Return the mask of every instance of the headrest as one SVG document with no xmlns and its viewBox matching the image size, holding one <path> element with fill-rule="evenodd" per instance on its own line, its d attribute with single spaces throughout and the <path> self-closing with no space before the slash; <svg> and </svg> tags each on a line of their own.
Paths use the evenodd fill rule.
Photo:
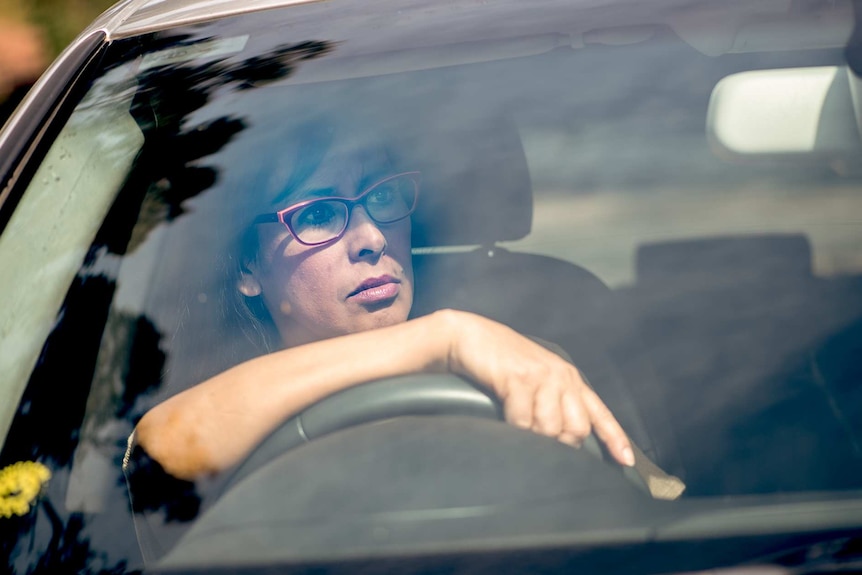
<svg viewBox="0 0 862 575">
<path fill-rule="evenodd" d="M 811 248 L 807 238 L 801 234 L 768 234 L 744 237 L 725 237 L 696 240 L 668 242 L 640 246 L 637 253 L 637 280 L 639 284 L 671 283 L 678 284 L 684 283 L 691 288 L 742 284 L 782 282 L 788 279 L 811 277 L 812 263 Z"/>
<path fill-rule="evenodd" d="M 398 155 L 409 166 L 422 171 L 420 202 L 413 216 L 413 247 L 469 245 L 489 245 L 496 242 L 521 239 L 530 232 L 532 220 L 532 193 L 526 159 L 517 130 L 509 121 L 500 120 L 477 125 L 442 128 L 431 128 L 403 146 Z"/>
</svg>

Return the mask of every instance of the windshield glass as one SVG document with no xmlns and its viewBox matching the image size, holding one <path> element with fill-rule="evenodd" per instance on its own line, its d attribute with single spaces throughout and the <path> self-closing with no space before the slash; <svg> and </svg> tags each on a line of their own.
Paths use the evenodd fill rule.
<svg viewBox="0 0 862 575">
<path fill-rule="evenodd" d="M 1 312 L 4 405 L 2 468 L 25 460 L 43 463 L 52 475 L 38 508 L 4 518 L 15 568 L 66 560 L 76 549 L 87 568 L 122 569 L 159 561 L 220 562 L 218 531 L 236 535 L 266 509 L 268 525 L 249 555 L 259 562 L 373 554 L 384 549 L 515 547 L 521 539 L 574 540 L 596 530 L 640 540 L 666 522 L 707 537 L 751 532 L 750 515 L 733 515 L 739 506 L 766 505 L 804 532 L 803 503 L 823 527 L 840 502 L 842 527 L 859 527 L 862 511 L 852 506 L 862 486 L 862 371 L 862 171 L 862 83 L 847 64 L 854 14 L 844 3 L 781 3 L 591 8 L 550 1 L 532 9 L 503 4 L 369 12 L 319 3 L 245 15 L 118 40 L 109 47 L 89 87 L 40 163 L 0 241 L 0 295 L 16 304 Z M 354 423 L 451 412 L 390 407 L 350 420 L 362 399 L 332 410 L 321 438 L 295 450 L 281 481 L 305 481 L 283 508 L 270 509 L 274 486 L 248 468 L 256 487 L 237 491 L 222 471 L 191 482 L 144 470 L 129 510 L 129 436 L 144 414 L 162 402 L 252 358 L 349 333 L 323 303 L 330 291 L 375 310 L 395 304 L 411 322 L 445 308 L 471 312 L 509 327 L 571 361 L 617 419 L 650 468 L 622 473 L 601 441 L 589 444 L 612 475 L 635 485 L 631 494 L 605 497 L 525 476 L 520 461 L 537 475 L 554 473 L 529 444 L 508 444 L 510 468 L 489 457 L 468 473 L 463 463 L 496 451 L 499 422 L 475 432 L 455 424 L 429 428 L 437 444 L 405 447 L 429 417 L 394 434 Z M 341 288 L 337 268 L 299 263 L 288 272 L 272 272 L 273 254 L 331 254 L 365 228 L 383 230 L 379 250 L 401 267 Z M 459 497 L 398 498 L 419 478 Z M 246 508 L 252 517 L 238 527 L 214 520 L 188 535 L 200 518 L 219 515 Z M 569 511 L 590 501 L 602 509 L 574 524 Z M 502 526 L 507 513 L 535 519 L 512 533 Z M 490 478 L 507 487 L 494 496 L 472 487 Z M 375 250 L 371 236 L 349 256 L 362 262 Z M 690 519 L 703 510 L 727 514 L 721 523 Z M 413 529 L 400 540 L 388 535 L 390 520 Z M 366 464 L 342 453 L 390 453 Z M 258 461 L 279 463 L 282 451 L 258 452 Z M 281 528 L 295 544 L 264 542 Z M 369 507 L 334 499 L 339 489 Z M 286 379 L 304 366 L 282 366 Z M 765 519 L 757 534 L 776 530 Z M 314 276 L 313 289 L 297 281 Z"/>
</svg>

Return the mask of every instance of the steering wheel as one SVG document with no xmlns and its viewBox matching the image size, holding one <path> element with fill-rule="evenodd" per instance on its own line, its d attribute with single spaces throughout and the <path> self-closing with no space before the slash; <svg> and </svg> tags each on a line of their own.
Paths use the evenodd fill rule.
<svg viewBox="0 0 862 575">
<path fill-rule="evenodd" d="M 463 416 L 491 420 L 504 421 L 503 408 L 498 399 L 454 374 L 417 374 L 376 381 L 348 388 L 323 399 L 285 422 L 273 432 L 237 467 L 214 486 L 211 493 L 215 500 L 250 475 L 282 454 L 304 444 L 345 429 L 373 422 L 408 416 Z M 610 461 L 594 435 L 590 434 L 583 443 L 584 450 L 597 459 Z M 626 477 L 642 490 L 648 491 L 642 478 L 631 469 L 625 469 Z"/>
<path fill-rule="evenodd" d="M 377 549 L 381 545 L 424 545 L 434 541 L 457 546 L 464 538 L 530 535 L 532 529 L 570 529 L 587 533 L 599 528 L 643 523 L 661 510 L 633 469 L 606 462 L 598 442 L 590 436 L 580 451 L 554 440 L 501 422 L 502 410 L 498 401 L 457 376 L 437 374 L 412 376 L 367 383 L 329 396 L 281 425 L 222 483 L 207 489 L 208 500 L 213 501 L 159 564 L 166 567 L 225 561 L 289 560 L 304 553 L 326 554 L 335 549 Z"/>
</svg>

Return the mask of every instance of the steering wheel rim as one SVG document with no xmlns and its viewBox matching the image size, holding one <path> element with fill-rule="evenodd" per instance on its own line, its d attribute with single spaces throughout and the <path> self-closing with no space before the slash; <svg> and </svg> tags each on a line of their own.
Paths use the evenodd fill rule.
<svg viewBox="0 0 862 575">
<path fill-rule="evenodd" d="M 458 415 L 503 421 L 503 407 L 497 398 L 486 393 L 467 381 L 453 374 L 416 374 L 373 381 L 347 388 L 322 399 L 284 422 L 262 441 L 247 458 L 223 478 L 215 488 L 215 499 L 246 477 L 282 453 L 324 436 L 350 427 L 397 417 L 416 415 L 426 416 L 443 415 Z"/>
<path fill-rule="evenodd" d="M 416 416 L 454 415 L 504 421 L 503 406 L 497 398 L 455 374 L 415 374 L 370 382 L 345 389 L 322 399 L 284 422 L 257 446 L 249 456 L 214 486 L 211 501 L 215 501 L 230 489 L 281 454 L 314 440 L 347 428 L 397 417 Z M 590 434 L 583 443 L 584 449 L 597 459 L 605 461 L 607 457 L 594 435 Z M 646 490 L 646 486 L 636 473 L 626 473 L 627 477 L 640 488 Z"/>
</svg>

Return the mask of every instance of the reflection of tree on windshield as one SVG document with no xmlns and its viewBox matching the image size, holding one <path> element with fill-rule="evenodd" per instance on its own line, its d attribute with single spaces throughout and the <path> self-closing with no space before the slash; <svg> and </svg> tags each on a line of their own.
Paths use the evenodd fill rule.
<svg viewBox="0 0 862 575">
<path fill-rule="evenodd" d="M 72 515 L 64 527 L 59 516 L 50 501 L 43 504 L 45 514 L 50 518 L 52 529 L 51 539 L 47 551 L 43 551 L 36 564 L 27 571 L 29 575 L 63 573 L 87 573 L 104 575 L 128 573 L 127 564 L 124 560 L 112 565 L 105 552 L 94 550 L 90 542 L 83 534 L 86 524 L 85 517 L 79 514 Z"/>
<path fill-rule="evenodd" d="M 218 175 L 213 167 L 196 165 L 197 161 L 222 149 L 234 136 L 246 127 L 243 118 L 221 117 L 203 124 L 188 125 L 189 116 L 208 103 L 216 90 L 227 87 L 242 91 L 254 89 L 289 76 L 300 62 L 325 55 L 333 49 L 333 44 L 320 41 L 278 47 L 269 52 L 235 63 L 216 62 L 193 66 L 163 66 L 148 71 L 140 78 L 140 87 L 132 111 L 148 138 L 138 169 L 152 185 L 143 202 L 140 218 L 127 249 L 132 252 L 158 223 L 172 220 L 184 213 L 184 202 L 212 186 Z"/>
<path fill-rule="evenodd" d="M 111 310 L 119 266 L 110 256 L 134 251 L 157 225 L 183 215 L 186 201 L 211 187 L 219 176 L 215 169 L 197 162 L 218 151 L 246 126 L 242 118 L 221 117 L 199 125 L 190 124 L 191 115 L 209 103 L 217 89 L 250 90 L 289 76 L 300 62 L 328 54 L 334 45 L 327 42 L 306 42 L 281 47 L 238 62 L 219 61 L 196 65 L 165 66 L 148 70 L 139 78 L 139 91 L 131 109 L 147 139 L 134 169 L 112 207 L 68 293 L 57 324 L 44 347 L 12 425 L 0 461 L 0 466 L 27 459 L 42 461 L 52 469 L 54 477 L 45 496 L 48 500 L 24 519 L 3 522 L 0 538 L 0 550 L 31 572 L 49 571 L 63 563 L 63 570 L 113 572 L 125 571 L 125 564 L 107 567 L 107 560 L 92 548 L 86 533 L 101 516 L 88 517 L 73 509 L 67 512 L 63 504 L 73 455 L 78 447 L 97 448 L 113 462 L 113 485 L 123 484 L 121 464 L 127 434 L 140 414 L 137 399 L 160 388 L 167 350 L 162 348 L 165 338 L 149 318 Z M 102 520 L 109 524 L 116 513 L 128 514 L 126 498 L 110 502 Z"/>
<path fill-rule="evenodd" d="M 38 438 L 33 449 L 13 440 L 5 448 L 3 461 L 13 458 L 48 457 L 61 466 L 66 465 L 77 442 L 77 431 L 86 396 L 86 388 L 66 384 L 58 391 L 58 382 L 90 382 L 96 370 L 95 360 L 104 332 L 106 339 L 102 348 L 110 345 L 111 333 L 105 331 L 105 321 L 116 287 L 116 276 L 102 271 L 106 265 L 95 264 L 110 253 L 121 254 L 134 249 L 156 225 L 176 218 L 184 212 L 183 203 L 209 187 L 218 176 L 213 168 L 192 165 L 196 161 L 221 149 L 244 126 L 241 119 L 219 118 L 204 125 L 186 126 L 186 119 L 209 101 L 215 89 L 234 84 L 238 89 L 247 90 L 284 77 L 293 71 L 297 62 L 327 52 L 329 43 L 319 42 L 278 48 L 268 53 L 235 64 L 211 63 L 198 66 L 163 67 L 148 71 L 141 80 L 139 94 L 133 108 L 147 138 L 139 160 L 124 189 L 111 209 L 86 258 L 83 270 L 72 285 L 62 312 L 62 320 L 54 330 L 31 380 L 22 405 L 33 404 L 26 413 L 18 413 L 10 437 Z M 140 370 L 134 370 L 134 377 L 123 377 L 123 403 L 114 411 L 119 417 L 130 413 L 132 404 L 140 393 L 157 388 L 158 382 L 140 383 Z M 164 355 L 158 346 L 160 334 L 145 338 L 155 354 Z M 41 393 L 50 393 L 55 399 L 51 407 L 37 400 Z M 155 328 L 147 318 L 128 319 L 133 324 Z M 147 193 L 142 205 L 132 200 L 143 191 Z M 101 272 L 93 275 L 86 270 L 99 268 Z M 163 361 L 147 364 L 159 369 Z M 108 269 L 117 270 L 117 264 L 107 264 Z M 52 421 L 50 430 L 43 425 L 45 421 Z M 58 393 L 69 396 L 61 402 Z M 42 413 L 40 409 L 50 409 L 52 413 Z M 92 353 L 82 353 L 88 346 Z"/>
</svg>

